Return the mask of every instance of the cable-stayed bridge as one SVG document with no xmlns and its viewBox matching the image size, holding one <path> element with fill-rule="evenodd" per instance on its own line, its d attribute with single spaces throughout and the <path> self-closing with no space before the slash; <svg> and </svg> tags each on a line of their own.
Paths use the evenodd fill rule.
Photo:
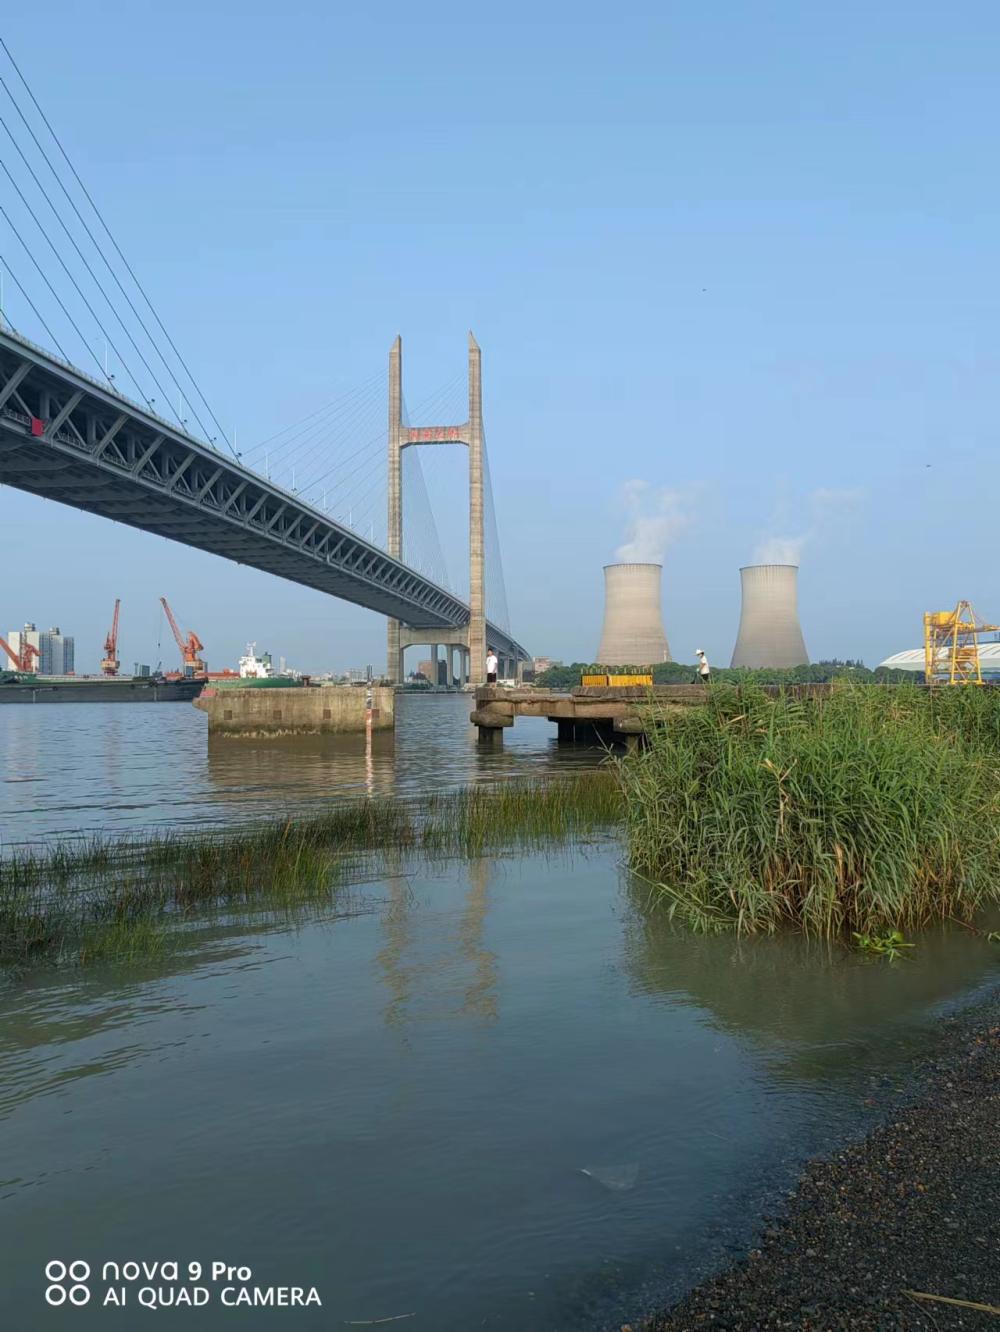
<svg viewBox="0 0 1000 1332">
<path fill-rule="evenodd" d="M 238 454 L 4 40 L 0 41 L 0 482 L 220 555 L 380 612 L 389 618 L 388 677 L 401 680 L 405 647 L 426 643 L 436 664 L 443 645 L 447 677 L 483 681 L 486 648 L 493 646 L 507 675 L 528 655 L 510 633 L 483 424 L 480 350 L 469 334 L 468 407 L 455 398 L 457 381 L 423 405 L 459 425 L 413 426 L 403 401 L 400 339 L 393 344 L 385 386 L 371 382 L 280 430 L 244 454 Z M 461 444 L 468 452 L 468 595 L 451 587 L 417 445 Z M 373 410 L 386 425 L 374 432 Z"/>
<path fill-rule="evenodd" d="M 513 664 L 528 655 L 504 627 L 485 620 L 481 583 L 469 603 L 402 561 L 399 550 L 387 552 L 301 497 L 218 450 L 17 335 L 4 330 L 0 334 L 0 482 L 190 545 L 370 608 L 391 618 L 390 636 L 403 643 L 463 647 L 471 656 L 471 679 L 482 679 L 485 640 Z M 444 432 L 400 426 L 410 443 L 464 443 L 476 433 L 464 427 L 444 427 Z M 401 498 L 397 490 L 389 526 L 401 534 Z"/>
</svg>

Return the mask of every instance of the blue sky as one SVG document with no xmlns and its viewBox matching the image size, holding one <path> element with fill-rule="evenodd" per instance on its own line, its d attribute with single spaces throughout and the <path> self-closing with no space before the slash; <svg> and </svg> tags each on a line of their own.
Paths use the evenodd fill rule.
<svg viewBox="0 0 1000 1332">
<path fill-rule="evenodd" d="M 42 18 L 26 9 L 7 15 L 4 36 L 222 421 L 248 446 L 381 373 L 392 337 L 404 334 L 407 402 L 429 398 L 463 371 L 468 328 L 483 345 L 487 426 L 513 629 L 534 652 L 589 658 L 600 635 L 603 566 L 624 539 L 621 488 L 632 479 L 674 492 L 680 523 L 664 559 L 664 616 L 675 657 L 729 660 L 738 621 L 739 569 L 769 537 L 801 539 L 800 612 L 811 656 L 881 656 L 918 643 L 921 612 L 970 597 L 983 615 L 1000 617 L 991 538 L 998 502 L 996 56 L 1000 19 L 995 5 L 753 3 L 503 6 L 285 3 L 104 3 L 98 11 L 52 0 Z M 95 667 L 115 596 L 123 597 L 122 660 L 156 660 L 160 593 L 206 642 L 212 666 L 233 663 L 248 638 L 310 669 L 384 660 L 382 619 L 270 577 L 5 489 L 0 549 L 7 570 L 0 628 L 32 618 L 77 634 L 79 667 Z M 427 467 L 457 574 L 461 551 L 458 454 Z M 7 308 L 16 325 L 31 328 L 8 283 Z"/>
</svg>

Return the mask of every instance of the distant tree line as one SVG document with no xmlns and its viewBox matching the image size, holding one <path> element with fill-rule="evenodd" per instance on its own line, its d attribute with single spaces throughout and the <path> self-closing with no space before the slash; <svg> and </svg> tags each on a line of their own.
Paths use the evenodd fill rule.
<svg viewBox="0 0 1000 1332">
<path fill-rule="evenodd" d="M 737 683 L 751 680 L 765 684 L 825 683 L 835 679 L 849 679 L 860 682 L 877 683 L 896 683 L 917 682 L 922 678 L 919 672 L 885 668 L 869 669 L 862 661 L 831 659 L 797 667 L 778 669 L 712 668 L 711 680 Z M 607 667 L 597 664 L 574 663 L 554 666 L 536 677 L 535 683 L 544 688 L 566 690 L 579 686 L 583 674 L 649 674 L 650 667 L 628 666 Z M 665 662 L 652 666 L 654 684 L 692 683 L 695 679 L 698 667 L 675 662 Z"/>
</svg>

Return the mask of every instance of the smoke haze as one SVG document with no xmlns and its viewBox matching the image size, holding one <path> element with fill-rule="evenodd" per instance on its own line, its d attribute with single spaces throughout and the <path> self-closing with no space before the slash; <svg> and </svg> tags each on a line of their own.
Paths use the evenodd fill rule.
<svg viewBox="0 0 1000 1332">
<path fill-rule="evenodd" d="M 687 499 L 680 492 L 665 488 L 651 486 L 647 481 L 636 479 L 625 483 L 621 490 L 621 502 L 626 514 L 623 543 L 615 551 L 615 561 L 623 563 L 661 563 L 667 548 L 688 525 L 691 520 Z"/>
</svg>

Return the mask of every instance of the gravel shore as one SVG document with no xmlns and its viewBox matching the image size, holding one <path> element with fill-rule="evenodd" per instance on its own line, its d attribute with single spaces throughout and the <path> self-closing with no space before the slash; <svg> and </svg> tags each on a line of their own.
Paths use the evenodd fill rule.
<svg viewBox="0 0 1000 1332">
<path fill-rule="evenodd" d="M 809 1163 L 780 1218 L 768 1218 L 760 1244 L 741 1261 L 694 1290 L 668 1312 L 632 1326 L 635 1332 L 691 1332 L 702 1327 L 760 1332 L 770 1329 L 805 1329 L 821 1332 L 862 1329 L 882 1332 L 949 1332 L 953 1329 L 1000 1329 L 1000 1018 L 994 1005 L 978 1026 L 956 1024 L 954 1053 L 930 1063 L 916 1098 L 861 1141 L 832 1156 Z M 995 1313 L 919 1298 L 913 1292 L 994 1306 Z"/>
</svg>

